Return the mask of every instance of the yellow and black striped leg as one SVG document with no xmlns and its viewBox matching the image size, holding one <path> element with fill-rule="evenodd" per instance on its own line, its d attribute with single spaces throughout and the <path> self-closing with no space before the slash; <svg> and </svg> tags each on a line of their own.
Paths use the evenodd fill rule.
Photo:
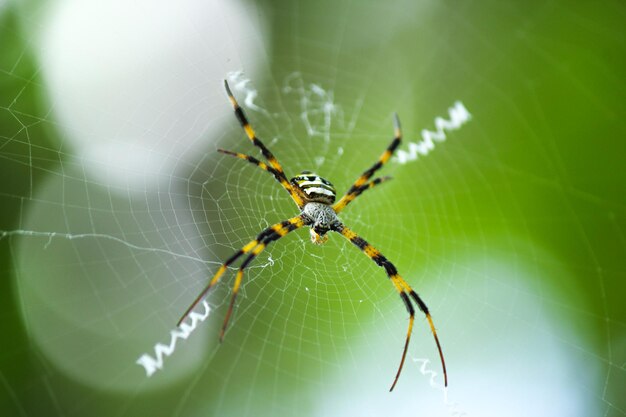
<svg viewBox="0 0 626 417">
<path fill-rule="evenodd" d="M 262 154 L 276 173 L 278 179 L 281 184 L 290 194 L 300 209 L 304 206 L 304 201 L 298 190 L 291 185 L 287 179 L 282 167 L 278 161 L 268 148 L 257 138 L 255 133 L 245 115 L 243 110 L 239 105 L 231 91 L 229 86 L 227 80 L 224 80 L 224 86 L 236 116 L 249 139 L 255 146 L 259 148 Z"/>
<path fill-rule="evenodd" d="M 234 308 L 235 301 L 239 291 L 243 276 L 244 270 L 270 243 L 281 238 L 290 232 L 308 224 L 302 217 L 299 216 L 285 221 L 279 224 L 280 226 L 275 225 L 271 227 L 271 232 L 266 235 L 250 253 L 241 265 L 237 272 L 230 302 L 221 330 L 219 340 L 222 341 Z"/>
<path fill-rule="evenodd" d="M 362 188 L 373 175 L 377 171 L 389 160 L 394 152 L 398 147 L 401 141 L 402 135 L 400 122 L 398 116 L 394 112 L 394 138 L 387 148 L 379 158 L 377 162 L 375 163 L 358 178 L 347 192 L 338 202 L 333 205 L 334 210 L 338 213 L 345 208 L 345 206 L 360 194 L 359 190 Z"/>
<path fill-rule="evenodd" d="M 371 259 L 378 265 L 384 268 L 392 283 L 398 292 L 405 305 L 409 314 L 409 323 L 404 348 L 398 370 L 389 391 L 393 390 L 399 378 L 405 361 L 412 332 L 415 310 L 409 298 L 410 296 L 425 315 L 428 321 L 438 349 L 442 366 L 444 379 L 444 385 L 447 386 L 447 374 L 444 357 L 434 324 L 428 309 L 426 305 L 414 290 L 410 286 L 399 274 L 395 266 L 375 248 L 353 231 L 342 225 L 338 225 L 332 229 L 339 233 L 349 240 L 366 254 Z"/>
<path fill-rule="evenodd" d="M 292 230 L 302 226 L 306 223 L 300 215 L 273 225 L 262 231 L 255 239 L 251 241 L 236 252 L 220 266 L 211 280 L 199 294 L 183 314 L 177 323 L 178 327 L 182 322 L 196 306 L 207 294 L 219 280 L 229 266 L 243 255 L 255 250 L 257 246 L 269 236 L 272 236 L 286 228 L 288 229 L 295 225 L 296 225 Z M 286 231 L 283 235 L 287 233 Z"/>
<path fill-rule="evenodd" d="M 231 151 L 222 149 L 218 149 L 218 152 L 236 157 L 237 158 L 245 160 L 251 163 L 272 174 L 276 179 L 280 181 L 280 176 L 274 169 L 263 162 L 258 160 L 258 159 L 246 154 Z"/>
<path fill-rule="evenodd" d="M 385 177 L 380 177 L 370 181 L 366 183 L 353 192 L 344 196 L 341 206 L 335 207 L 334 208 L 337 214 L 344 209 L 351 202 L 355 199 L 365 191 L 374 187 L 382 183 L 392 179 L 392 177 L 388 176 L 383 176 Z"/>
<path fill-rule="evenodd" d="M 284 185 L 283 177 L 273 168 L 265 163 L 251 156 L 242 153 L 234 152 L 222 149 L 218 149 L 218 152 L 233 156 L 237 158 L 245 160 L 251 163 L 272 174 L 277 181 L 282 185 L 291 196 L 295 203 L 301 208 L 300 203 L 302 201 L 299 194 L 297 192 L 292 186 L 286 188 Z"/>
</svg>

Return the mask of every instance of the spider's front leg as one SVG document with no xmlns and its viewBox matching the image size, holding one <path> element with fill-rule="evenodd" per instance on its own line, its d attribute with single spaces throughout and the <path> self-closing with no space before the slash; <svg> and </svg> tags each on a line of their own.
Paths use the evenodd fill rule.
<svg viewBox="0 0 626 417">
<path fill-rule="evenodd" d="M 251 252 L 253 253 L 244 262 L 240 268 L 241 276 L 243 275 L 243 269 L 270 243 L 284 236 L 288 233 L 301 227 L 308 224 L 308 219 L 300 215 L 278 223 L 274 224 L 261 232 L 255 239 L 251 241 L 236 252 L 222 264 L 216 272 L 211 280 L 199 294 L 183 314 L 177 324 L 179 327 L 182 322 L 196 306 L 219 281 L 221 277 L 230 265 L 242 256 Z M 233 298 L 226 321 L 223 327 L 225 329 L 232 306 L 242 278 L 238 274 L 236 280 Z"/>
<path fill-rule="evenodd" d="M 252 250 L 248 256 L 243 262 L 237 272 L 233 287 L 233 291 L 227 312 L 221 330 L 219 340 L 223 341 L 224 335 L 228 325 L 240 287 L 242 281 L 245 268 L 271 243 L 283 237 L 292 231 L 309 224 L 309 220 L 304 216 L 300 215 L 271 227 L 271 232 L 261 239 L 256 247 Z"/>
<path fill-rule="evenodd" d="M 444 380 L 444 385 L 447 386 L 447 373 L 442 349 L 429 311 L 426 305 L 419 296 L 399 274 L 396 268 L 383 254 L 354 232 L 346 227 L 342 224 L 334 224 L 332 230 L 339 233 L 360 249 L 379 266 L 384 268 L 390 280 L 398 292 L 406 307 L 409 314 L 409 323 L 404 347 L 400 363 L 394 380 L 389 391 L 393 390 L 399 378 L 405 361 L 412 332 L 415 310 L 411 302 L 409 295 L 417 305 L 420 310 L 425 314 L 436 343 L 442 365 Z"/>
</svg>

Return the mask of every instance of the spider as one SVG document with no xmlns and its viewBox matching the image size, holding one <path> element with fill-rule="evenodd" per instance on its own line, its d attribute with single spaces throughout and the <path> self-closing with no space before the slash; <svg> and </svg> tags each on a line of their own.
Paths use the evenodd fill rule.
<svg viewBox="0 0 626 417">
<path fill-rule="evenodd" d="M 236 252 L 221 265 L 213 277 L 184 313 L 178 322 L 178 326 L 217 283 L 228 267 L 240 257 L 247 255 L 237 271 L 230 302 L 218 339 L 222 342 L 246 268 L 269 244 L 302 227 L 310 227 L 311 241 L 316 244 L 322 244 L 328 239 L 327 232 L 332 231 L 338 233 L 351 242 L 379 266 L 383 268 L 402 300 L 409 314 L 409 324 L 399 366 L 390 389 L 391 392 L 396 385 L 404 364 L 413 328 L 415 311 L 412 300 L 425 315 L 435 340 L 442 366 L 445 386 L 447 386 L 447 373 L 442 349 L 429 310 L 421 298 L 399 274 L 395 266 L 378 250 L 342 223 L 338 215 L 346 206 L 365 191 L 392 178 L 386 176 L 369 180 L 390 158 L 401 142 L 401 127 L 397 114 L 394 114 L 394 139 L 375 163 L 361 174 L 345 194 L 335 203 L 336 193 L 334 186 L 327 180 L 310 171 L 304 171 L 289 180 L 279 162 L 266 146 L 258 138 L 230 89 L 228 82 L 224 79 L 224 86 L 235 115 L 252 144 L 258 148 L 268 163 L 263 162 L 249 155 L 218 149 L 219 152 L 245 160 L 270 173 L 289 194 L 301 212 L 296 216 L 275 224 L 262 231 L 258 236 Z"/>
</svg>

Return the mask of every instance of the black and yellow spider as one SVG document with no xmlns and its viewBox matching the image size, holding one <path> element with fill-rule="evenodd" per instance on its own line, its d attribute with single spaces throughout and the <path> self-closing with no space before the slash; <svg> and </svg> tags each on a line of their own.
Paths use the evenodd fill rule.
<svg viewBox="0 0 626 417">
<path fill-rule="evenodd" d="M 244 246 L 222 264 L 208 284 L 200 293 L 179 320 L 178 326 L 216 284 L 229 266 L 243 255 L 248 255 L 238 269 L 229 306 L 220 333 L 220 342 L 223 339 L 243 277 L 244 270 L 270 243 L 279 239 L 290 232 L 305 226 L 310 227 L 311 238 L 314 243 L 321 244 L 327 240 L 327 231 L 333 231 L 339 233 L 359 248 L 379 266 L 384 268 L 389 278 L 399 294 L 409 313 L 409 323 L 401 360 L 390 391 L 394 389 L 402 370 L 413 328 L 415 310 L 411 300 L 415 302 L 420 310 L 425 314 L 436 343 L 442 364 L 445 386 L 447 386 L 447 374 L 443 354 L 431 316 L 427 307 L 420 297 L 398 273 L 396 267 L 379 251 L 343 224 L 337 216 L 345 207 L 363 192 L 391 178 L 381 177 L 369 181 L 371 177 L 388 161 L 401 141 L 401 130 L 398 117 L 394 113 L 394 139 L 377 161 L 358 178 L 342 198 L 335 203 L 336 193 L 332 184 L 327 180 L 309 171 L 305 171 L 288 181 L 281 165 L 267 147 L 257 138 L 242 109 L 238 104 L 225 80 L 224 85 L 236 116 L 248 137 L 255 146 L 259 148 L 267 163 L 260 161 L 252 156 L 219 149 L 218 151 L 247 161 L 272 174 L 289 194 L 300 210 L 300 214 L 263 230 L 256 238 Z"/>
</svg>

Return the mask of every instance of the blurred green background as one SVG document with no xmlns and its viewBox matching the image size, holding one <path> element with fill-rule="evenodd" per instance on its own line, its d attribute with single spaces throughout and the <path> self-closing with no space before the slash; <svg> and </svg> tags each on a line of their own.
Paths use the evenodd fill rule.
<svg viewBox="0 0 626 417">
<path fill-rule="evenodd" d="M 380 415 L 557 416 L 626 415 L 626 141 L 626 5 L 619 1 L 593 2 L 307 1 L 181 2 L 31 2 L 0 2 L 0 255 L 1 287 L 0 414 L 10 416 Z M 337 235 L 321 248 L 310 244 L 307 231 L 295 232 L 268 249 L 248 272 L 232 325 L 222 346 L 216 340 L 233 280 L 229 274 L 209 299 L 213 310 L 206 323 L 165 360 L 165 368 L 149 379 L 135 360 L 158 342 L 166 343 L 177 319 L 220 262 L 265 227 L 297 213 L 283 190 L 263 171 L 215 152 L 221 147 L 257 155 L 237 125 L 221 88 L 229 71 L 244 71 L 233 78 L 233 87 L 258 132 L 291 174 L 312 168 L 343 190 L 382 152 L 392 135 L 391 113 L 399 113 L 407 142 L 419 142 L 422 129 L 435 130 L 435 117 L 449 118 L 448 109 L 459 99 L 473 116 L 427 154 L 407 163 L 390 162 L 383 172 L 394 180 L 362 195 L 341 218 L 389 257 L 430 306 L 447 359 L 450 384 L 446 397 L 442 392 L 437 354 L 423 318 L 417 320 L 407 366 L 394 393 L 387 392 L 397 365 L 406 324 L 405 311 L 382 271 Z"/>
</svg>

